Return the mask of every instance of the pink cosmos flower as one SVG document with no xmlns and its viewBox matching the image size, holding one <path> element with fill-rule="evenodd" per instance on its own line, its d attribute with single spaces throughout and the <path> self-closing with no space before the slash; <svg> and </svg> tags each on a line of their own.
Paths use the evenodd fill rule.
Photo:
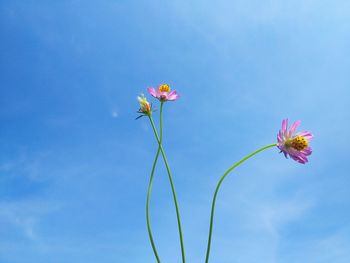
<svg viewBox="0 0 350 263">
<path fill-rule="evenodd" d="M 311 147 L 309 145 L 309 141 L 313 139 L 313 135 L 310 131 L 306 131 L 295 133 L 296 129 L 300 126 L 301 121 L 295 121 L 289 129 L 288 126 L 288 119 L 284 119 L 282 122 L 282 127 L 277 136 L 277 142 L 278 140 L 277 146 L 284 154 L 287 159 L 288 155 L 294 160 L 300 163 L 304 164 L 308 162 L 307 156 L 311 155 L 312 151 Z"/>
<path fill-rule="evenodd" d="M 177 90 L 169 91 L 171 90 L 169 85 L 167 84 L 160 84 L 157 89 L 152 88 L 154 87 L 149 87 L 148 90 L 149 93 L 154 97 L 163 102 L 168 101 L 172 101 L 176 100 L 179 97 L 176 91 Z"/>
</svg>

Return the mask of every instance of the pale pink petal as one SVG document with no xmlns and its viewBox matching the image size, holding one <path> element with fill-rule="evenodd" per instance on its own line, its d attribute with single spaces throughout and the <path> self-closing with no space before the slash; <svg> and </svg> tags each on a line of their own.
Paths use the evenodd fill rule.
<svg viewBox="0 0 350 263">
<path fill-rule="evenodd" d="M 306 138 L 308 141 L 312 140 L 314 136 L 313 135 L 311 132 L 307 131 L 302 131 L 304 132 L 301 132 L 296 135 L 301 136 L 302 136 Z"/>
<path fill-rule="evenodd" d="M 279 144 L 280 143 L 282 142 L 282 138 L 280 134 L 280 132 L 277 136 L 277 140 Z"/>
<path fill-rule="evenodd" d="M 280 133 L 283 140 L 287 140 L 289 138 L 288 133 L 281 130 L 280 129 Z"/>
<path fill-rule="evenodd" d="M 294 135 L 295 130 L 300 126 L 301 121 L 299 120 L 297 121 L 295 121 L 290 128 L 289 131 L 290 137 L 293 133 Z"/>
<path fill-rule="evenodd" d="M 159 90 L 157 90 L 157 92 L 158 96 L 167 97 L 168 96 L 168 92 L 163 92 Z"/>
<path fill-rule="evenodd" d="M 283 137 L 283 135 L 280 129 L 278 135 L 282 140 Z"/>
<path fill-rule="evenodd" d="M 156 95 L 158 95 L 156 91 L 153 87 L 148 87 L 147 89 L 150 94 L 151 95 L 156 98 L 158 98 L 158 96 Z"/>
<path fill-rule="evenodd" d="M 179 96 L 178 95 L 176 91 L 177 90 L 174 90 L 170 92 L 167 97 L 167 100 L 172 101 L 176 100 L 176 98 L 177 100 Z"/>
</svg>

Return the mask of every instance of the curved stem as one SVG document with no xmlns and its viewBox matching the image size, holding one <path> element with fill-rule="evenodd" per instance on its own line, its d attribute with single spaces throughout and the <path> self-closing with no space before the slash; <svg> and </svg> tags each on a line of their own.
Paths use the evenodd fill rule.
<svg viewBox="0 0 350 263">
<path fill-rule="evenodd" d="M 184 263 L 186 262 L 185 257 L 185 253 L 184 248 L 182 231 L 180 215 L 177 199 L 174 185 L 171 172 L 169 167 L 165 153 L 160 140 L 157 133 L 153 120 L 151 116 L 149 116 L 150 121 L 156 138 L 159 145 L 160 150 L 162 154 L 167 171 L 172 190 L 173 198 L 176 210 L 177 221 L 178 225 L 178 229 L 180 240 L 181 249 L 182 257 L 182 262 Z"/>
<path fill-rule="evenodd" d="M 152 189 L 153 178 L 160 151 L 160 147 L 158 146 L 157 152 L 154 160 L 150 177 L 148 189 L 146 207 L 146 212 L 147 228 L 149 237 L 153 251 L 154 254 L 158 263 L 160 263 L 161 262 L 158 254 L 156 248 L 153 238 L 150 220 L 149 211 L 150 197 Z M 160 144 L 162 141 L 162 118 L 163 102 L 161 103 L 160 112 Z"/>
<path fill-rule="evenodd" d="M 211 211 L 210 224 L 208 242 L 205 263 L 207 263 L 209 262 L 209 258 L 211 243 L 212 232 L 214 215 L 215 206 L 217 194 L 222 183 L 226 176 L 235 168 L 244 162 L 251 157 L 260 152 L 268 148 L 276 146 L 276 144 L 270 144 L 268 145 L 263 147 L 257 150 L 243 158 L 226 171 L 219 181 L 219 182 L 216 188 L 212 202 L 212 207 Z"/>
</svg>

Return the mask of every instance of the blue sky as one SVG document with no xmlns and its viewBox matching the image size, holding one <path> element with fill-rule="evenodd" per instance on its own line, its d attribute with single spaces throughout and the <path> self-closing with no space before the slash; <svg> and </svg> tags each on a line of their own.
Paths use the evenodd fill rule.
<svg viewBox="0 0 350 263">
<path fill-rule="evenodd" d="M 147 235 L 145 217 L 145 200 L 151 166 L 157 147 L 147 118 L 134 121 L 138 107 L 135 97 L 149 86 L 166 82 L 182 96 L 177 102 L 165 104 L 164 113 L 164 145 L 172 170 L 180 204 L 188 263 L 204 262 L 211 200 L 216 183 L 224 171 L 240 158 L 261 146 L 275 142 L 282 118 L 302 119 L 302 128 L 310 130 L 316 135 L 312 145 L 314 152 L 306 166 L 285 159 L 276 149 L 268 150 L 241 166 L 225 180 L 218 197 L 211 255 L 212 263 L 296 263 L 350 263 L 350 184 L 348 164 L 349 160 L 350 78 L 350 1 L 242 1 L 187 1 L 183 0 L 163 1 L 39 1 L 2 0 L 0 4 L 1 61 L 0 110 L 0 263 L 76 263 L 155 262 Z M 160 161 L 155 178 L 151 207 L 154 236 L 164 263 L 181 262 L 173 203 L 164 165 Z"/>
</svg>

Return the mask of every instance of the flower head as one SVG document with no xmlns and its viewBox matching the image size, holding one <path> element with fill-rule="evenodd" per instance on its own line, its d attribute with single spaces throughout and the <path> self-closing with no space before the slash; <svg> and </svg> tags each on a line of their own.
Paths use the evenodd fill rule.
<svg viewBox="0 0 350 263">
<path fill-rule="evenodd" d="M 138 113 L 142 113 L 141 114 L 137 119 L 143 116 L 150 116 L 152 113 L 152 108 L 151 104 L 147 101 L 146 97 L 142 94 L 136 98 L 138 99 L 140 106 L 140 110 L 139 108 Z"/>
<path fill-rule="evenodd" d="M 152 88 L 154 87 L 149 87 L 148 90 L 149 93 L 154 97 L 163 102 L 168 101 L 173 101 L 177 99 L 179 97 L 176 91 L 176 90 L 171 91 L 170 86 L 167 84 L 160 84 L 157 89 Z"/>
<path fill-rule="evenodd" d="M 312 151 L 311 147 L 309 145 L 309 141 L 313 138 L 313 134 L 309 131 L 305 131 L 296 133 L 296 129 L 300 126 L 301 121 L 296 121 L 292 124 L 290 128 L 288 128 L 288 119 L 284 119 L 282 122 L 282 127 L 277 136 L 277 142 L 278 140 L 277 146 L 284 154 L 287 159 L 288 155 L 294 160 L 300 163 L 304 164 L 308 161 L 307 156 L 311 155 Z"/>
</svg>

